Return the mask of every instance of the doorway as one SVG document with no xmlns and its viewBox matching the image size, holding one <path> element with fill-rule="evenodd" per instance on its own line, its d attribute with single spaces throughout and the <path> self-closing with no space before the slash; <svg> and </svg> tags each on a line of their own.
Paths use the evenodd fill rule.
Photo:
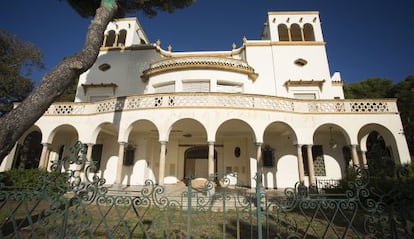
<svg viewBox="0 0 414 239">
<path fill-rule="evenodd" d="M 191 178 L 202 178 L 209 179 L 208 170 L 208 146 L 193 146 L 185 151 L 184 157 L 184 178 L 191 176 Z M 217 171 L 217 154 L 215 149 L 214 152 L 214 173 L 218 172 Z"/>
</svg>

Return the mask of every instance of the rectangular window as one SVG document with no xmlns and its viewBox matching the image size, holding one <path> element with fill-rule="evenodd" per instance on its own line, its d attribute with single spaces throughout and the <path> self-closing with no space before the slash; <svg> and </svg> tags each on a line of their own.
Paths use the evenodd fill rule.
<svg viewBox="0 0 414 239">
<path fill-rule="evenodd" d="M 326 176 L 326 170 L 325 166 L 323 153 L 323 149 L 322 145 L 313 145 L 312 148 L 312 154 L 314 165 L 315 176 Z M 309 176 L 309 169 L 307 151 L 307 146 L 305 145 L 303 146 L 302 147 L 302 153 L 304 168 L 304 172 L 306 176 Z"/>
<path fill-rule="evenodd" d="M 194 81 L 190 81 L 186 82 L 183 82 L 183 92 L 209 92 L 210 90 L 210 82 L 208 81 L 200 81 L 192 82 Z"/>
<path fill-rule="evenodd" d="M 225 92 L 234 93 L 238 93 L 242 92 L 242 85 L 240 84 L 228 82 L 223 81 L 219 81 L 217 82 L 216 91 L 219 92 Z"/>
<path fill-rule="evenodd" d="M 103 148 L 103 144 L 94 144 L 92 150 L 92 154 L 91 159 L 95 166 L 96 166 L 96 170 L 93 172 L 95 172 L 99 171 L 100 167 L 101 160 L 102 156 Z"/>
<path fill-rule="evenodd" d="M 90 96 L 90 102 L 94 102 L 110 98 L 112 96 L 106 95 L 97 95 L 95 96 Z"/>
<path fill-rule="evenodd" d="M 167 84 L 165 84 L 154 86 L 154 92 L 157 93 L 162 93 L 175 92 L 175 82 L 171 82 Z"/>
<path fill-rule="evenodd" d="M 299 99 L 316 99 L 316 94 L 314 93 L 294 93 L 294 98 Z"/>
</svg>

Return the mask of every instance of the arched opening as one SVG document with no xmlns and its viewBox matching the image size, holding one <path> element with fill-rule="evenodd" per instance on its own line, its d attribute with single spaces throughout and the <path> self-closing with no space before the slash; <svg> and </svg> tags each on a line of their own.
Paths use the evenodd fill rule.
<svg viewBox="0 0 414 239">
<path fill-rule="evenodd" d="M 190 148 L 185 151 L 184 175 L 185 177 L 198 178 L 204 178 L 208 179 L 209 178 L 208 171 L 208 146 L 195 146 L 191 148 Z M 214 163 L 215 167 L 214 171 L 217 172 L 217 153 L 215 149 L 214 152 Z"/>
<path fill-rule="evenodd" d="M 308 24 L 305 24 L 303 28 L 304 40 L 307 41 L 315 41 L 315 37 L 313 27 L 311 24 L 307 23 Z"/>
<path fill-rule="evenodd" d="M 291 40 L 294 41 L 300 41 L 304 40 L 302 38 L 301 29 L 299 25 L 297 24 L 292 24 L 290 30 L 291 36 Z"/>
<path fill-rule="evenodd" d="M 127 31 L 125 29 L 121 29 L 123 30 L 120 30 L 117 42 L 117 46 L 125 46 L 126 38 Z"/>
<path fill-rule="evenodd" d="M 13 168 L 29 169 L 33 168 L 37 168 L 39 165 L 40 157 L 42 149 L 42 146 L 41 141 L 42 135 L 39 131 L 34 131 L 29 134 L 26 137 L 23 143 L 23 144 L 17 146 L 17 148 L 16 159 L 15 157 Z"/>
<path fill-rule="evenodd" d="M 279 41 L 289 41 L 289 37 L 288 30 L 287 26 L 284 24 L 280 24 L 279 23 L 278 28 Z"/>
<path fill-rule="evenodd" d="M 112 31 L 109 31 L 106 37 L 105 46 L 106 47 L 112 47 L 114 45 L 115 41 L 115 31 L 111 30 Z"/>
<path fill-rule="evenodd" d="M 366 156 L 368 161 L 368 165 L 371 162 L 379 160 L 391 160 L 392 156 L 390 147 L 387 147 L 385 142 L 383 136 L 376 131 L 372 131 L 369 135 L 366 143 L 367 149 Z"/>
</svg>

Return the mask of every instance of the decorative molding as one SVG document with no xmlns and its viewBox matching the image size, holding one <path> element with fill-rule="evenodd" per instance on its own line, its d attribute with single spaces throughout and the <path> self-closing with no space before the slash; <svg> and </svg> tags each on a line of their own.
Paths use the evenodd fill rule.
<svg viewBox="0 0 414 239">
<path fill-rule="evenodd" d="M 325 82 L 325 80 L 315 80 L 311 79 L 313 80 L 289 80 L 285 82 L 285 87 L 287 88 L 297 86 L 318 86 L 321 91 L 323 86 L 323 85 Z"/>
<path fill-rule="evenodd" d="M 198 57 L 194 56 L 192 57 L 188 57 L 172 58 L 154 63 L 150 65 L 150 68 L 144 71 L 141 77 L 143 81 L 147 81 L 150 76 L 163 73 L 182 70 L 191 69 L 213 69 L 236 72 L 241 73 L 247 74 L 252 81 L 257 80 L 258 74 L 254 72 L 254 69 L 245 62 L 237 59 L 221 57 Z"/>
<path fill-rule="evenodd" d="M 83 88 L 85 96 L 87 94 L 87 90 L 90 88 L 102 88 L 111 87 L 114 95 L 115 95 L 115 91 L 118 86 L 117 84 L 113 83 L 105 83 L 95 84 L 91 83 L 93 84 L 81 84 L 81 85 Z"/>
</svg>

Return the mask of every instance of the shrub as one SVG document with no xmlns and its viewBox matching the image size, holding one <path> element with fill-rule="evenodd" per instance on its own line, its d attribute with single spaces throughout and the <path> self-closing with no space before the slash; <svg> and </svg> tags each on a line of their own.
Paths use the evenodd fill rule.
<svg viewBox="0 0 414 239">
<path fill-rule="evenodd" d="M 11 188 L 15 190 L 45 190 L 51 192 L 61 192 L 66 191 L 67 185 L 68 180 L 66 174 L 58 172 L 49 172 L 45 170 L 37 169 L 13 169 L 8 171 L 3 172 L 1 181 L 6 187 Z"/>
</svg>

